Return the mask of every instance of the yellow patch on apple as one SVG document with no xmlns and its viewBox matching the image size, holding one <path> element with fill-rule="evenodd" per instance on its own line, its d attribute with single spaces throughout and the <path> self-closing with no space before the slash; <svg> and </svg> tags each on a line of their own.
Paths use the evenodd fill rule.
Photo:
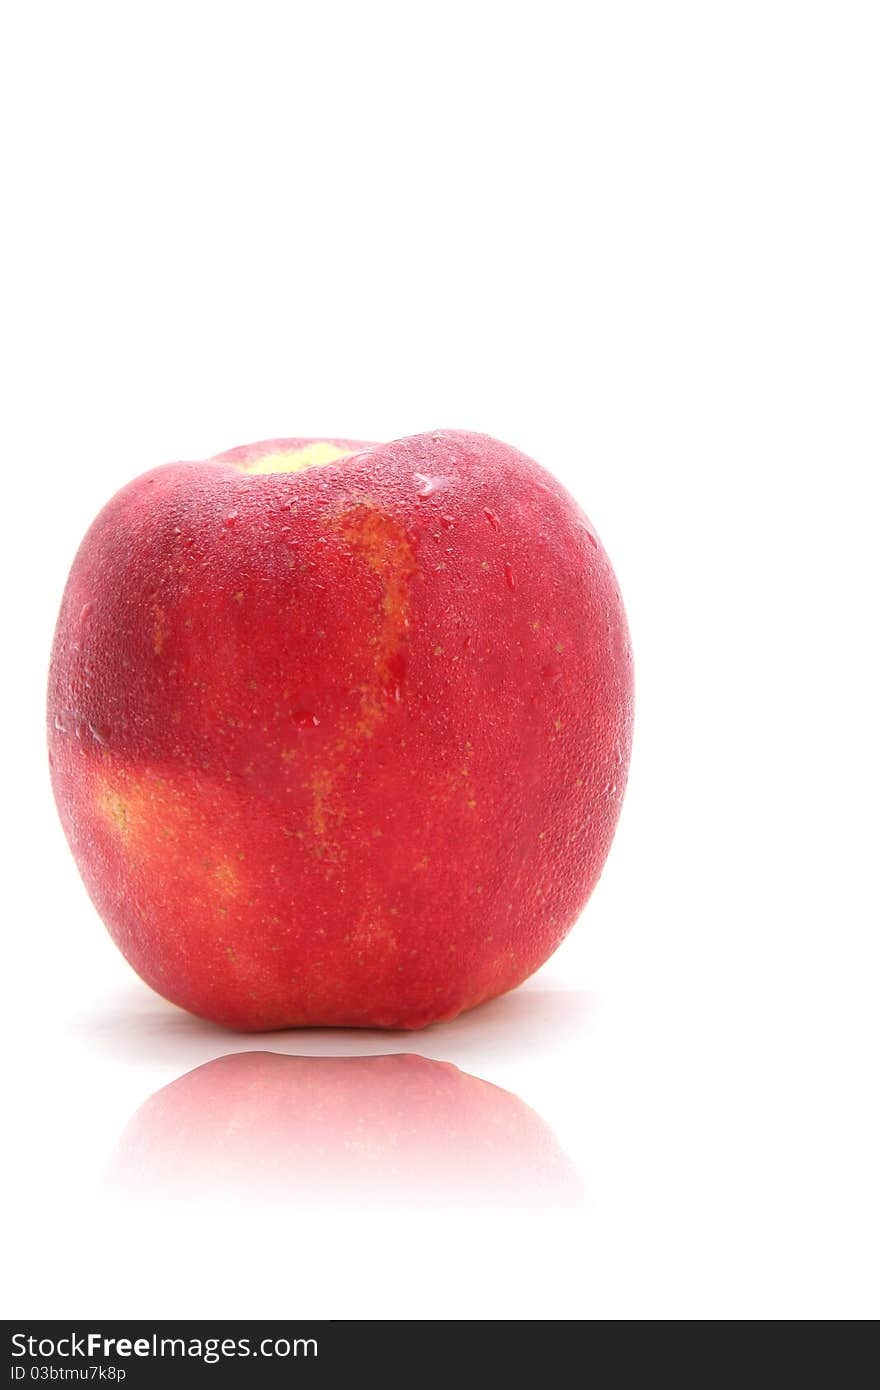
<svg viewBox="0 0 880 1390">
<path fill-rule="evenodd" d="M 250 475 L 274 474 L 305 471 L 310 468 L 336 462 L 351 455 L 351 450 L 345 449 L 326 441 L 317 441 L 296 449 L 269 453 L 247 463 L 243 466 L 242 471 Z"/>
</svg>

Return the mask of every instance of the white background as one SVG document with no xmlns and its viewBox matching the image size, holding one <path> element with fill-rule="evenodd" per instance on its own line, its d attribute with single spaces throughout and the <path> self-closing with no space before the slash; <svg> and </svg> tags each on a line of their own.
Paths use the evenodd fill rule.
<svg viewBox="0 0 880 1390">
<path fill-rule="evenodd" d="M 8 6 L 2 39 L 3 219 L 3 973 L 6 1132 L 2 1149 L 8 1315 L 696 1318 L 874 1317 L 877 1313 L 877 733 L 878 42 L 876 6 L 847 3 L 372 3 L 31 4 Z M 142 987 L 109 941 L 83 891 L 50 802 L 42 720 L 48 645 L 67 569 L 88 522 L 116 488 L 147 467 L 281 434 L 387 439 L 436 427 L 475 428 L 511 441 L 557 473 L 587 509 L 613 558 L 631 619 L 638 683 L 636 744 L 624 817 L 601 885 L 566 945 L 522 991 L 419 1035 L 314 1032 L 242 1038 L 187 1018 Z M 538 1112 L 581 1174 L 584 1201 L 574 1209 L 517 1202 L 448 1208 L 442 1161 L 419 1176 L 425 1209 L 334 1207 L 308 1188 L 279 1206 L 242 1182 L 225 1203 L 174 1205 L 158 1190 L 149 1209 L 106 1195 L 104 1176 L 123 1125 L 151 1093 L 202 1062 L 254 1046 L 298 1054 L 420 1052 L 507 1088 Z"/>
</svg>

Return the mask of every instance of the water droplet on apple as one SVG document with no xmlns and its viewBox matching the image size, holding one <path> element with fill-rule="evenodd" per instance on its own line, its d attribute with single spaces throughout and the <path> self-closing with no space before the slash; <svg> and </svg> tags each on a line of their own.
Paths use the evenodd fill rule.
<svg viewBox="0 0 880 1390">
<path fill-rule="evenodd" d="M 319 726 L 320 722 L 319 718 L 314 713 L 305 710 L 301 710 L 294 713 L 292 717 L 295 724 L 302 729 L 307 729 Z"/>
<path fill-rule="evenodd" d="M 96 742 L 105 747 L 109 740 L 109 733 L 103 725 L 90 722 L 88 724 L 88 728 Z"/>
<path fill-rule="evenodd" d="M 66 734 L 74 736 L 81 740 L 83 727 L 86 722 L 76 709 L 68 708 L 56 714 L 54 720 L 54 725 L 57 730 Z"/>
<path fill-rule="evenodd" d="M 417 485 L 417 496 L 422 499 L 427 498 L 448 487 L 449 479 L 444 477 L 425 475 L 416 472 L 414 479 Z"/>
<path fill-rule="evenodd" d="M 94 605 L 92 601 L 88 601 L 82 607 L 80 615 L 80 621 L 84 623 L 88 620 L 92 613 L 94 608 Z"/>
<path fill-rule="evenodd" d="M 505 563 L 504 568 L 505 579 L 509 588 L 514 591 L 516 587 L 516 582 L 512 567 L 509 563 Z"/>
</svg>

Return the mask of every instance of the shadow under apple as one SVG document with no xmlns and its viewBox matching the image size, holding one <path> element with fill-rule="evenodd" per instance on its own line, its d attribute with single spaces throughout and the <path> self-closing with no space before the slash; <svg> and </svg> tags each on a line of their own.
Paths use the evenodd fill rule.
<svg viewBox="0 0 880 1390">
<path fill-rule="evenodd" d="M 405 1053 L 371 1056 L 304 1056 L 254 1051 L 229 1054 L 200 1066 L 155 1093 L 139 1109 L 124 1130 L 105 1183 L 105 1194 L 130 1200 L 241 1203 L 268 1201 L 305 1205 L 572 1205 L 582 1198 L 580 1178 L 545 1122 L 515 1095 L 458 1069 L 452 1064 Z"/>
<path fill-rule="evenodd" d="M 378 1055 L 409 1050 L 416 1038 L 423 1051 L 444 1057 L 452 1054 L 465 1066 L 514 1055 L 552 1053 L 561 1045 L 567 1046 L 586 1031 L 593 1004 L 587 991 L 548 988 L 536 980 L 443 1023 L 436 1023 L 416 1034 L 402 1031 L 321 1028 L 288 1030 L 258 1035 L 266 1050 L 303 1056 Z M 170 1005 L 139 982 L 131 981 L 97 1010 L 92 1008 L 72 1025 L 78 1040 L 106 1055 L 135 1064 L 167 1063 L 171 1068 L 191 1068 L 217 1054 L 217 1049 L 252 1052 L 256 1035 L 229 1031 Z"/>
</svg>

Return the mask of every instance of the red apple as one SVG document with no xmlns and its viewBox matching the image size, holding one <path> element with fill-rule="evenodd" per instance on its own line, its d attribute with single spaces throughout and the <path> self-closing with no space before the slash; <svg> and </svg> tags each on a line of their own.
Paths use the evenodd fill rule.
<svg viewBox="0 0 880 1390">
<path fill-rule="evenodd" d="M 414 1028 L 454 1015 L 519 984 L 549 957 L 583 909 L 610 847 L 627 774 L 632 722 L 632 654 L 618 586 L 596 532 L 562 485 L 512 447 L 470 432 L 437 432 L 376 446 L 346 441 L 275 440 L 237 449 L 206 462 L 169 464 L 134 479 L 105 506 L 80 546 L 65 590 L 50 667 L 48 716 L 53 785 L 64 829 L 92 899 L 125 957 L 157 992 L 197 1014 L 243 1030 L 332 1024 Z"/>
<path fill-rule="evenodd" d="M 360 1057 L 311 1057 L 247 1051 L 215 1059 L 182 1076 L 150 1097 L 126 1126 L 108 1175 L 107 1190 L 127 1198 L 223 1201 L 260 1198 L 298 1201 L 424 1203 L 434 1206 L 447 1202 L 571 1204 L 581 1197 L 580 1179 L 544 1121 L 515 1095 L 445 1063 L 407 1054 Z"/>
</svg>

